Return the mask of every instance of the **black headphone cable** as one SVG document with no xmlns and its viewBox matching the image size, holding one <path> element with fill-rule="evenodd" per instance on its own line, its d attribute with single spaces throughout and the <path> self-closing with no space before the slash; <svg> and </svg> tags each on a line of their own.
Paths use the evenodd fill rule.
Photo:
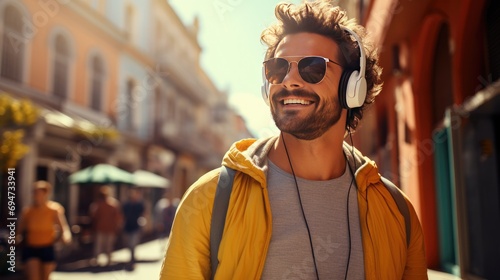
<svg viewBox="0 0 500 280">
<path fill-rule="evenodd" d="M 294 180 L 297 192 L 302 215 L 304 220 L 308 235 L 313 261 L 314 266 L 317 280 L 319 280 L 319 274 L 316 262 L 315 254 L 311 235 L 310 230 L 302 203 L 299 187 L 293 167 L 284 138 L 283 134 L 281 132 L 281 136 L 287 157 L 291 170 Z M 347 156 L 344 154 L 351 176 L 351 181 L 350 185 L 348 189 L 347 198 L 347 209 L 348 241 L 348 257 L 344 279 L 347 279 L 350 262 L 351 252 L 351 237 L 350 226 L 349 203 L 349 198 L 351 190 L 354 180 L 354 173 L 348 161 Z M 354 152 L 352 147 L 351 154 L 354 160 Z M 351 138 L 351 145 L 352 143 L 352 136 L 349 130 L 349 134 Z"/>
<path fill-rule="evenodd" d="M 293 168 L 289 154 L 287 148 L 283 135 L 281 132 L 281 136 L 287 157 L 291 170 L 294 180 L 298 196 L 299 202 L 300 207 L 305 224 L 307 231 L 312 255 L 313 261 L 316 277 L 317 280 L 319 280 L 319 276 L 314 249 L 313 246 L 311 234 L 310 230 L 305 214 L 303 207 L 299 188 L 295 173 Z"/>
</svg>

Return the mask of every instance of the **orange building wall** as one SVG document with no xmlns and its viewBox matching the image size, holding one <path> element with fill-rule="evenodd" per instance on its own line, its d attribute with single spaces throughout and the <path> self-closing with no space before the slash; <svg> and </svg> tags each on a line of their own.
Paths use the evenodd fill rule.
<svg viewBox="0 0 500 280">
<path fill-rule="evenodd" d="M 377 15 L 382 12 L 376 9 L 387 9 L 398 0 L 373 0 L 370 5 L 367 23 L 368 31 L 376 36 L 382 51 L 380 60 L 384 69 L 384 89 L 376 102 L 378 116 L 389 119 L 389 132 L 391 136 L 398 135 L 392 145 L 397 145 L 391 156 L 399 173 L 400 184 L 413 202 L 423 225 L 429 267 L 439 267 L 439 250 L 437 224 L 437 214 L 433 149 L 429 144 L 435 124 L 432 115 L 433 69 L 435 48 L 440 25 L 445 22 L 450 29 L 452 87 L 453 103 L 460 104 L 469 96 L 473 95 L 481 85 L 480 81 L 481 77 L 486 80 L 487 76 L 484 72 L 484 23 L 482 19 L 486 1 L 461 0 L 457 1 L 445 0 L 402 2 L 397 13 L 387 18 L 387 22 Z M 392 71 L 392 58 L 391 48 L 396 45 L 408 45 L 408 52 L 402 57 L 409 62 L 402 75 L 397 77 Z M 396 119 L 392 121 L 393 113 L 383 112 L 394 108 L 404 107 L 403 111 L 396 112 Z M 405 141 L 405 125 L 409 128 L 411 142 Z M 404 160 L 414 163 L 404 165 Z M 391 125 L 395 120 L 396 126 Z"/>
<path fill-rule="evenodd" d="M 111 102 L 116 99 L 118 90 L 117 85 L 117 76 L 119 60 L 119 51 L 121 47 L 108 35 L 91 24 L 82 24 L 83 21 L 80 16 L 75 13 L 63 4 L 58 4 L 59 11 L 49 14 L 40 6 L 39 1 L 25 0 L 24 3 L 32 16 L 36 15 L 33 20 L 35 28 L 34 36 L 30 41 L 31 51 L 29 80 L 27 81 L 28 85 L 49 95 L 49 83 L 53 77 L 49 77 L 52 61 L 49 61 L 49 37 L 53 28 L 57 26 L 62 27 L 71 34 L 72 44 L 74 47 L 74 61 L 72 75 L 70 79 L 73 83 L 70 87 L 70 97 L 72 101 L 82 106 L 88 106 L 89 76 L 89 52 L 93 49 L 98 49 L 104 60 L 107 78 L 104 86 L 103 93 L 106 97 L 105 103 L 108 113 L 111 113 Z"/>
<path fill-rule="evenodd" d="M 428 113 L 431 105 L 432 83 L 431 69 L 433 62 L 433 54 L 440 25 L 444 23 L 448 24 L 450 29 L 452 58 L 452 87 L 454 104 L 461 104 L 469 96 L 473 95 L 478 84 L 477 78 L 481 76 L 481 69 L 484 69 L 483 61 L 484 53 L 482 29 L 479 18 L 484 8 L 484 1 L 476 1 L 472 6 L 472 1 L 465 0 L 460 2 L 438 1 L 431 7 L 422 22 L 415 50 L 412 54 L 414 65 L 413 69 L 414 77 L 414 89 L 417 97 L 415 105 L 418 123 L 415 131 L 419 143 L 423 143 L 431 137 L 434 126 L 431 114 Z M 437 232 L 436 205 L 427 203 L 431 197 L 436 197 L 433 153 L 419 153 L 419 162 L 423 162 L 417 171 L 421 182 L 418 191 L 423 201 L 421 212 L 422 221 L 425 233 L 428 256 L 430 266 L 437 266 L 439 257 Z M 417 146 L 416 149 L 425 150 Z"/>
<path fill-rule="evenodd" d="M 415 128 L 415 134 L 416 140 L 414 148 L 415 150 L 419 149 L 418 143 L 431 139 L 433 127 L 433 119 L 431 111 L 432 105 L 432 99 L 430 95 L 432 92 L 432 67 L 434 60 L 434 51 L 437 40 L 439 28 L 444 19 L 441 15 L 437 14 L 428 15 L 423 19 L 420 32 L 416 40 L 415 52 L 411 53 L 413 59 L 413 65 L 412 69 L 414 81 L 413 86 L 414 93 L 416 97 L 414 105 L 415 108 L 417 124 Z M 429 267 L 434 268 L 439 265 L 439 249 L 437 223 L 437 209 L 433 153 L 421 153 L 418 159 L 421 163 L 415 172 L 420 180 L 420 185 L 416 186 L 422 202 L 420 216 L 424 232 Z"/>
</svg>

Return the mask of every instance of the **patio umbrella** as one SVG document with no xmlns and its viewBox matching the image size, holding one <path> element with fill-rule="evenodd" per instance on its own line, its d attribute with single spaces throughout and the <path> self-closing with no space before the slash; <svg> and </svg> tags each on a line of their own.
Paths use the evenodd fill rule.
<svg viewBox="0 0 500 280">
<path fill-rule="evenodd" d="M 132 173 L 126 171 L 112 165 L 108 164 L 96 164 L 98 165 L 91 166 L 76 172 L 70 175 L 69 178 L 71 184 L 86 184 L 99 183 L 103 184 L 114 183 L 120 183 L 133 184 L 134 182 Z"/>
<path fill-rule="evenodd" d="M 135 185 L 139 187 L 149 187 L 164 188 L 168 188 L 170 183 L 168 179 L 151 172 L 144 170 L 138 170 L 133 173 L 133 179 L 134 185 Z"/>
</svg>

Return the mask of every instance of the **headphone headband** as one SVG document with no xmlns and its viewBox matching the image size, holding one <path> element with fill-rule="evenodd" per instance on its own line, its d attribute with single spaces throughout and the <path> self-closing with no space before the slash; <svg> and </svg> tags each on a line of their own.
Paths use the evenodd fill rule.
<svg viewBox="0 0 500 280">
<path fill-rule="evenodd" d="M 361 77 L 365 77 L 366 65 L 366 57 L 364 49 L 362 44 L 361 43 L 362 41 L 358 34 L 356 33 L 352 30 L 346 27 L 342 26 L 340 26 L 341 29 L 347 32 L 352 36 L 353 36 L 355 40 L 358 45 L 358 47 L 360 54 L 360 63 L 359 76 Z"/>
</svg>

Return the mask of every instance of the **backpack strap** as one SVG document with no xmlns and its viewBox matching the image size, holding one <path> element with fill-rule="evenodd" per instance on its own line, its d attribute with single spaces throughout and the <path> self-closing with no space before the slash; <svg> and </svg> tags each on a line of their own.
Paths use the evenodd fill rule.
<svg viewBox="0 0 500 280">
<path fill-rule="evenodd" d="M 403 195 L 399 190 L 392 182 L 385 178 L 381 176 L 381 180 L 389 191 L 394 200 L 395 201 L 400 212 L 403 216 L 405 221 L 406 236 L 407 248 L 408 248 L 410 244 L 411 234 L 411 220 L 408 206 L 406 202 L 406 200 Z"/>
<path fill-rule="evenodd" d="M 215 274 L 219 262 L 218 259 L 218 255 L 219 247 L 223 233 L 226 217 L 230 196 L 231 195 L 234 177 L 236 171 L 223 165 L 220 169 L 220 173 L 216 191 L 214 201 L 212 213 L 210 235 L 210 253 L 212 272 L 211 279 L 214 279 Z"/>
</svg>

